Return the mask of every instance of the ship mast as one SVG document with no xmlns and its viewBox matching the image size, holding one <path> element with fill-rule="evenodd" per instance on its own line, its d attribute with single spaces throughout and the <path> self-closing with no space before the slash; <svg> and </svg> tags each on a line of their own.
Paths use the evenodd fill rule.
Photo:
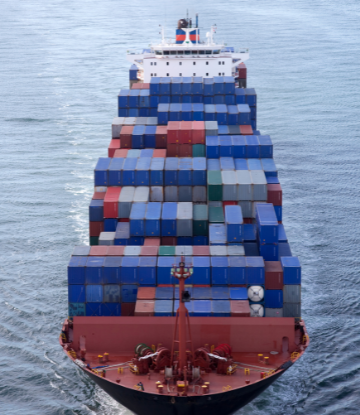
<svg viewBox="0 0 360 415">
<path fill-rule="evenodd" d="M 190 328 L 190 322 L 188 310 L 185 306 L 185 302 L 189 301 L 189 293 L 185 289 L 185 280 L 190 277 L 193 271 L 191 265 L 186 266 L 184 256 L 182 256 L 181 261 L 177 267 L 175 264 L 170 273 L 179 280 L 179 307 L 176 313 L 176 317 L 172 350 L 171 356 L 172 360 L 172 364 L 176 360 L 175 353 L 175 346 L 177 343 L 179 354 L 178 362 L 179 376 L 183 375 L 186 381 L 186 374 L 188 361 L 187 354 L 187 344 L 190 344 L 192 353 L 191 358 L 194 356 L 192 348 L 192 344 Z M 188 326 L 188 340 L 186 333 L 186 326 Z M 178 341 L 177 338 L 177 332 L 178 334 Z"/>
</svg>

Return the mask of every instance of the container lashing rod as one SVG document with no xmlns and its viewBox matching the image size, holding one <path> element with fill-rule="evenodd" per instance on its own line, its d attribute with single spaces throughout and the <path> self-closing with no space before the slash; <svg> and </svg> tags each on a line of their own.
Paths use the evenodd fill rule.
<svg viewBox="0 0 360 415">
<path fill-rule="evenodd" d="M 174 265 L 170 273 L 179 280 L 179 306 L 176 313 L 171 359 L 172 367 L 175 357 L 175 345 L 178 345 L 179 354 L 178 361 L 179 374 L 186 375 L 188 362 L 187 351 L 187 345 L 190 344 L 191 356 L 191 364 L 194 354 L 191 336 L 189 314 L 187 309 L 185 306 L 185 302 L 189 300 L 188 294 L 185 290 L 185 281 L 193 272 L 192 265 L 185 265 L 185 261 L 184 256 L 182 256 L 179 265 Z M 186 325 L 188 330 L 188 340 L 186 337 Z"/>
</svg>

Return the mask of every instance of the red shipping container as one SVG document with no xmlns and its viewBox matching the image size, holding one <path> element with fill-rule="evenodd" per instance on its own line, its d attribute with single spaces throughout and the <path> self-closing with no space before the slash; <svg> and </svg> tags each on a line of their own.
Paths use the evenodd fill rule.
<svg viewBox="0 0 360 415">
<path fill-rule="evenodd" d="M 211 285 L 205 285 L 199 284 L 195 284 L 192 286 L 197 287 L 204 288 L 211 287 Z"/>
<path fill-rule="evenodd" d="M 209 256 L 210 254 L 210 247 L 208 246 L 193 246 L 193 256 Z"/>
<path fill-rule="evenodd" d="M 158 149 L 166 149 L 167 145 L 167 126 L 158 126 L 156 127 L 155 138 L 155 148 Z"/>
<path fill-rule="evenodd" d="M 141 249 L 140 256 L 157 256 L 158 254 L 159 247 L 155 246 L 142 246 Z"/>
<path fill-rule="evenodd" d="M 231 316 L 238 317 L 250 317 L 250 310 L 249 301 L 247 300 L 231 300 L 230 302 L 231 312 Z"/>
<path fill-rule="evenodd" d="M 179 157 L 180 152 L 179 149 L 180 145 L 178 144 L 167 144 L 167 156 L 170 157 Z"/>
<path fill-rule="evenodd" d="M 172 143 L 170 144 L 174 144 L 179 143 L 180 129 L 180 122 L 176 121 L 169 121 L 167 127 L 167 144 Z"/>
<path fill-rule="evenodd" d="M 89 236 L 92 237 L 97 237 L 101 234 L 100 233 L 104 231 L 104 222 L 102 221 L 98 221 L 100 222 L 89 222 Z"/>
<path fill-rule="evenodd" d="M 225 208 L 226 206 L 230 206 L 237 205 L 237 202 L 233 201 L 223 201 L 222 203 L 223 207 L 223 211 L 225 212 Z"/>
<path fill-rule="evenodd" d="M 253 222 L 253 218 L 243 218 L 243 223 L 246 224 L 252 224 Z"/>
<path fill-rule="evenodd" d="M 129 222 L 129 218 L 122 218 L 117 221 L 121 222 Z"/>
<path fill-rule="evenodd" d="M 124 252 L 125 246 L 108 246 L 108 249 L 107 256 L 123 256 Z"/>
<path fill-rule="evenodd" d="M 104 205 L 103 209 L 104 213 L 104 218 L 117 218 L 118 216 L 118 201 L 121 191 L 121 187 L 108 187 L 107 190 L 104 200 Z"/>
<path fill-rule="evenodd" d="M 134 127 L 135 126 L 123 126 L 121 130 L 120 137 L 120 148 L 132 148 L 132 135 Z"/>
<path fill-rule="evenodd" d="M 283 289 L 283 272 L 282 268 L 281 263 L 280 261 L 264 261 L 265 263 L 265 289 Z"/>
<path fill-rule="evenodd" d="M 192 144 L 183 144 L 179 145 L 179 153 L 180 157 L 192 157 Z"/>
<path fill-rule="evenodd" d="M 275 206 L 281 206 L 282 204 L 282 189 L 280 184 L 267 184 L 267 195 L 268 193 L 267 202 L 271 203 Z"/>
<path fill-rule="evenodd" d="M 205 122 L 203 121 L 193 121 L 192 124 L 192 144 L 205 144 Z"/>
<path fill-rule="evenodd" d="M 161 287 L 173 287 L 173 285 L 171 284 L 159 284 L 156 286 Z"/>
<path fill-rule="evenodd" d="M 103 246 L 99 245 L 101 246 L 91 246 L 90 252 L 89 255 L 92 256 L 107 256 L 108 248 L 108 246 Z"/>
<path fill-rule="evenodd" d="M 154 316 L 155 300 L 138 300 L 137 299 L 135 309 L 135 313 L 134 311 L 135 316 Z"/>
<path fill-rule="evenodd" d="M 144 84 L 140 84 L 142 85 L 142 89 L 150 89 L 150 83 L 142 83 Z"/>
<path fill-rule="evenodd" d="M 115 158 L 123 158 L 127 157 L 128 149 L 117 149 L 119 150 L 115 150 L 114 157 Z"/>
<path fill-rule="evenodd" d="M 192 144 L 192 122 L 190 121 L 181 121 L 180 124 L 180 129 L 179 136 L 180 144 Z"/>
<path fill-rule="evenodd" d="M 140 83 L 134 83 L 131 88 L 132 89 L 142 89 L 141 86 L 143 85 Z"/>
<path fill-rule="evenodd" d="M 93 195 L 92 200 L 103 200 L 105 196 L 106 193 L 104 192 L 95 192 Z"/>
<path fill-rule="evenodd" d="M 153 300 L 155 299 L 156 287 L 139 287 L 138 289 L 137 296 L 137 300 Z"/>
<path fill-rule="evenodd" d="M 120 140 L 118 139 L 112 139 L 108 148 L 108 157 L 114 157 L 115 151 L 118 149 L 120 149 Z"/>
<path fill-rule="evenodd" d="M 253 135 L 253 131 L 251 125 L 240 125 L 240 134 L 243 135 Z"/>
<path fill-rule="evenodd" d="M 122 303 L 121 306 L 121 316 L 134 316 L 135 308 L 136 303 Z"/>
<path fill-rule="evenodd" d="M 161 237 L 161 245 L 166 246 L 176 246 L 177 244 L 177 237 Z"/>
<path fill-rule="evenodd" d="M 153 153 L 153 158 L 165 158 L 167 155 L 167 150 L 165 149 L 155 149 Z"/>
<path fill-rule="evenodd" d="M 240 79 L 246 79 L 247 77 L 247 69 L 245 64 L 243 63 L 242 63 L 238 65 L 238 74 Z"/>
<path fill-rule="evenodd" d="M 154 246 L 159 247 L 160 245 L 160 238 L 154 237 L 146 237 L 144 240 L 144 246 Z"/>
</svg>

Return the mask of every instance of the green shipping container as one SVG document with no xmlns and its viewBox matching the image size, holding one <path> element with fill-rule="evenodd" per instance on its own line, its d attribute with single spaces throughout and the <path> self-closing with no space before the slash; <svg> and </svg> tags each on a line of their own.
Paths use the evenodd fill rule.
<svg viewBox="0 0 360 415">
<path fill-rule="evenodd" d="M 201 144 L 194 144 L 192 147 L 193 153 L 193 157 L 206 157 L 206 150 L 205 145 Z"/>
<path fill-rule="evenodd" d="M 161 256 L 175 256 L 175 246 L 160 246 L 159 248 L 158 255 Z"/>
<path fill-rule="evenodd" d="M 196 236 L 208 236 L 208 206 L 206 205 L 194 205 L 193 208 L 193 235 Z"/>
<path fill-rule="evenodd" d="M 69 313 L 69 317 L 80 316 L 86 316 L 85 303 L 69 303 L 68 311 Z"/>
<path fill-rule="evenodd" d="M 99 245 L 98 240 L 99 242 L 99 237 L 90 237 L 90 246 Z"/>
<path fill-rule="evenodd" d="M 207 179 L 208 199 L 210 201 L 222 201 L 222 182 L 221 171 L 213 170 L 215 171 L 208 171 L 207 174 Z"/>
<path fill-rule="evenodd" d="M 223 207 L 218 207 L 210 206 L 209 209 L 209 222 L 212 223 L 224 223 L 224 216 Z"/>
</svg>

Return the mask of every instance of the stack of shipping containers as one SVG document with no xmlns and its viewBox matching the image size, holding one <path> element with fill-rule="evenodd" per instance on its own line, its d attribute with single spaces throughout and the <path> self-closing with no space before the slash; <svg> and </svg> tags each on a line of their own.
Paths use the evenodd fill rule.
<svg viewBox="0 0 360 415">
<path fill-rule="evenodd" d="M 94 170 L 95 191 L 89 207 L 90 246 L 75 248 L 68 267 L 69 301 L 69 316 L 114 316 L 141 315 L 170 316 L 177 312 L 179 294 L 176 282 L 169 270 L 184 257 L 194 270 L 193 275 L 186 281 L 191 300 L 186 305 L 191 316 L 301 317 L 301 268 L 298 259 L 292 255 L 282 223 L 282 191 L 273 157 L 272 139 L 256 130 L 256 94 L 254 89 L 246 88 L 246 67 L 240 64 L 235 81 L 233 77 L 195 78 L 152 78 L 150 84 L 138 84 L 136 68 L 130 68 L 131 90 L 121 90 L 118 96 L 118 116 L 112 122 L 112 136 L 107 156 L 99 159 Z"/>
</svg>

